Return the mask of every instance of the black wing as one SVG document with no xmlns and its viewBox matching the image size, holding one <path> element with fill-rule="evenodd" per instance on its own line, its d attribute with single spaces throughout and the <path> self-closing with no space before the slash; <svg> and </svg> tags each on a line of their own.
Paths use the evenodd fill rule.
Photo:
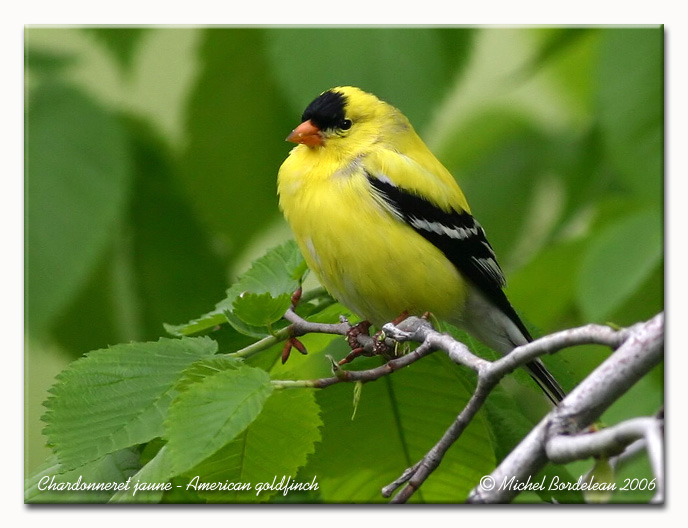
<svg viewBox="0 0 688 528">
<path fill-rule="evenodd" d="M 468 212 L 455 210 L 445 211 L 422 197 L 396 186 L 390 182 L 367 174 L 369 182 L 377 199 L 395 216 L 406 223 L 419 234 L 443 252 L 461 274 L 470 281 L 499 309 L 516 325 L 528 342 L 532 341 L 532 337 L 512 307 L 502 289 L 505 285 L 505 279 L 494 252 L 485 235 L 483 228 Z M 565 397 L 565 393 L 554 378 L 540 361 L 536 360 L 526 365 L 532 377 L 555 405 Z"/>
<path fill-rule="evenodd" d="M 475 286 L 516 325 L 529 342 L 532 338 L 509 302 L 502 289 L 505 285 L 504 275 L 498 263 L 493 249 L 487 240 L 483 229 L 469 212 L 455 210 L 445 211 L 422 197 L 396 186 L 390 182 L 368 175 L 369 182 L 378 198 L 399 218 L 445 254 L 459 272 Z"/>
<path fill-rule="evenodd" d="M 468 212 L 454 210 L 446 211 L 417 195 L 396 186 L 389 181 L 380 179 L 367 174 L 368 179 L 376 197 L 395 216 L 406 223 L 419 234 L 443 252 L 461 274 L 470 281 L 499 309 L 516 325 L 528 342 L 532 341 L 532 337 L 512 307 L 502 289 L 505 285 L 504 275 L 497 261 L 493 249 L 487 240 L 483 228 Z M 536 360 L 526 365 L 532 377 L 555 405 L 565 397 L 563 389 L 540 361 Z"/>
</svg>

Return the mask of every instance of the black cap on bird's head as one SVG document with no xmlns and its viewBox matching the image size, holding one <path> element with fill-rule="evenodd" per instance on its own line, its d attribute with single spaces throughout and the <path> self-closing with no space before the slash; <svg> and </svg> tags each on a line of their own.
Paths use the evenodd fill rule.
<svg viewBox="0 0 688 528">
<path fill-rule="evenodd" d="M 324 143 L 323 131 L 348 130 L 351 126 L 351 121 L 345 117 L 345 109 L 347 102 L 347 95 L 336 89 L 331 89 L 323 93 L 311 102 L 302 114 L 301 124 L 287 137 L 287 141 L 304 144 L 311 146 L 320 146 Z"/>
<path fill-rule="evenodd" d="M 340 92 L 332 90 L 328 90 L 312 101 L 304 111 L 301 120 L 303 122 L 310 120 L 314 125 L 323 130 L 335 128 L 342 124 L 345 119 L 345 114 L 344 110 L 346 103 L 346 98 L 344 94 Z"/>
</svg>

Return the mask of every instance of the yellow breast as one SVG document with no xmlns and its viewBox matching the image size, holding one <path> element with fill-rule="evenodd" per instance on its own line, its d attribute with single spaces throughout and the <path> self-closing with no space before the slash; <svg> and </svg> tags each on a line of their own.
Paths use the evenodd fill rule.
<svg viewBox="0 0 688 528">
<path fill-rule="evenodd" d="M 342 166 L 315 155 L 306 147 L 297 147 L 281 168 L 278 180 L 280 205 L 310 268 L 332 295 L 354 312 L 379 326 L 405 312 L 418 315 L 430 310 L 440 318 L 449 319 L 465 301 L 465 292 L 456 269 L 442 252 L 392 215 L 374 200 L 360 158 Z"/>
</svg>

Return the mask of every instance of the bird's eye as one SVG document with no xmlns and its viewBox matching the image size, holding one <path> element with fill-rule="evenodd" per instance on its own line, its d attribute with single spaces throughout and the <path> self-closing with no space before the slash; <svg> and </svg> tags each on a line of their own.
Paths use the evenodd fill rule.
<svg viewBox="0 0 688 528">
<path fill-rule="evenodd" d="M 341 123 L 339 127 L 339 128 L 343 130 L 347 130 L 351 128 L 352 124 L 352 121 L 348 119 L 344 119 Z"/>
</svg>

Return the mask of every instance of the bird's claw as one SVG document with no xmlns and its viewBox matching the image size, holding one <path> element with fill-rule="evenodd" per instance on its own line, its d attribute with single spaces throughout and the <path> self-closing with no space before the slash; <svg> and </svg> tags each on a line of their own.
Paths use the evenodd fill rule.
<svg viewBox="0 0 688 528">
<path fill-rule="evenodd" d="M 353 350 L 360 348 L 360 344 L 359 344 L 357 339 L 359 335 L 369 335 L 369 330 L 372 324 L 368 321 L 362 321 L 357 324 L 351 327 L 346 334 L 346 338 L 350 348 Z M 361 353 L 357 354 L 360 355 Z"/>
</svg>

